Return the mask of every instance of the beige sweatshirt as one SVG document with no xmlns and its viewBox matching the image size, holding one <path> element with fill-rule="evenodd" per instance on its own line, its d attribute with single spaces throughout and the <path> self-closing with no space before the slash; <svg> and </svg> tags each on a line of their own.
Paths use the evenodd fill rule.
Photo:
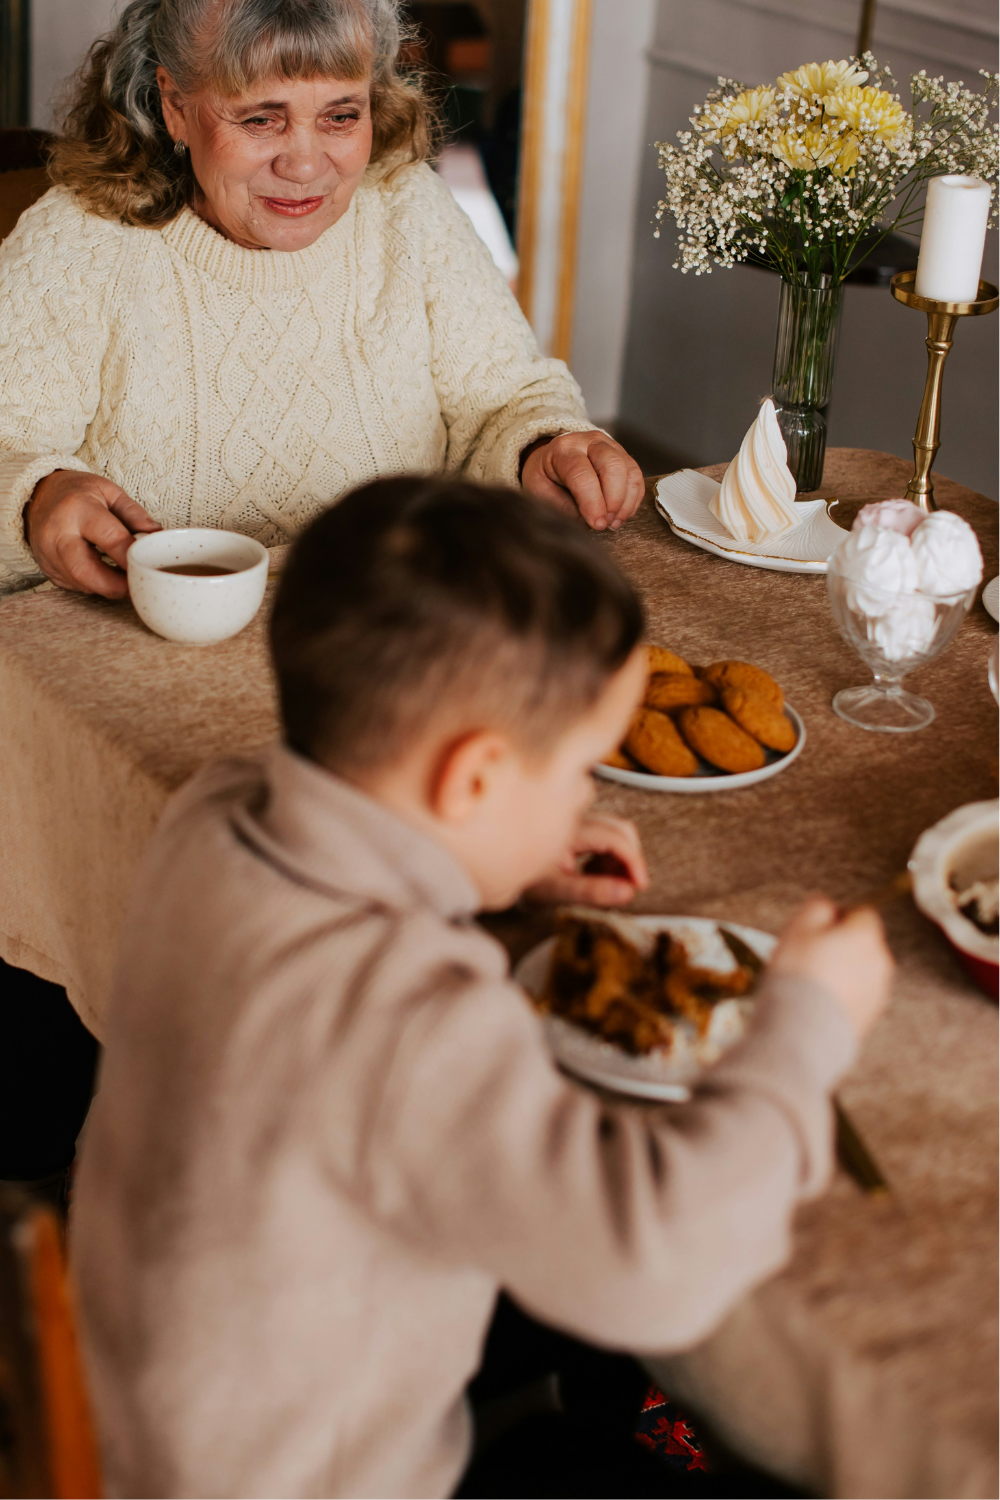
<svg viewBox="0 0 1000 1500">
<path fill-rule="evenodd" d="M 242 531 L 270 545 L 290 540 L 315 514 L 361 481 L 402 470 L 459 471 L 481 480 L 517 482 L 520 451 L 539 435 L 589 429 L 579 390 L 562 362 L 543 359 L 507 285 L 445 184 L 427 166 L 409 166 L 388 177 L 371 168 L 342 219 L 308 249 L 291 253 L 244 249 L 227 240 L 187 209 L 162 230 L 133 228 L 95 216 L 66 189 L 53 189 L 25 213 L 0 250 L 0 592 L 42 579 L 23 537 L 22 512 L 38 480 L 58 468 L 97 472 L 115 481 L 165 526 L 210 525 Z"/>
<path fill-rule="evenodd" d="M 497 1288 L 503 1285 L 532 1312 L 588 1339 L 640 1351 L 674 1350 L 700 1340 L 744 1291 L 783 1263 L 794 1204 L 823 1185 L 831 1157 L 828 1094 L 854 1049 L 846 1016 L 823 989 L 771 980 L 761 988 L 754 1033 L 713 1072 L 689 1106 L 658 1110 L 611 1107 L 552 1067 L 537 1016 L 508 974 L 505 952 L 471 920 L 478 896 L 467 876 L 443 849 L 356 790 L 280 747 L 250 761 L 216 763 L 178 793 L 150 849 L 130 912 L 108 1020 L 107 1048 L 76 1190 L 73 1238 L 84 1337 L 111 1495 L 436 1497 L 451 1493 L 468 1452 L 464 1387 L 476 1368 Z"/>
</svg>

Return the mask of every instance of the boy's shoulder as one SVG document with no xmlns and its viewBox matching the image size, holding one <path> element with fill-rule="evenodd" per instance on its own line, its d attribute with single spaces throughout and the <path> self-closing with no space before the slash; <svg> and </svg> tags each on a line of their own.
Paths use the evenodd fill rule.
<svg viewBox="0 0 1000 1500">
<path fill-rule="evenodd" d="M 279 746 L 255 754 L 219 760 L 200 769 L 170 801 L 146 858 L 142 878 L 148 910 L 154 900 L 159 911 L 156 926 L 186 927 L 207 942 L 214 930 L 220 953 L 229 950 L 243 958 L 252 951 L 264 956 L 294 939 L 304 960 L 308 951 L 319 953 L 378 952 L 387 963 L 390 949 L 399 954 L 399 973 L 454 968 L 473 980 L 506 980 L 509 966 L 504 948 L 473 920 L 477 892 L 450 856 L 361 794 Z"/>
</svg>

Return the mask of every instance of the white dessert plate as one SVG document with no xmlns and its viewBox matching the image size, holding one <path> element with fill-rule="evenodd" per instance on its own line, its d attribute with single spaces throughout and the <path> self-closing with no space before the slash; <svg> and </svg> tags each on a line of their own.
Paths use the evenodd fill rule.
<svg viewBox="0 0 1000 1500">
<path fill-rule="evenodd" d="M 678 1018 L 675 1046 L 638 1057 L 553 1014 L 542 1016 L 545 1037 L 556 1061 L 569 1073 L 617 1093 L 664 1102 L 682 1102 L 690 1097 L 690 1086 L 701 1072 L 745 1035 L 753 1000 L 735 999 L 717 1002 L 707 1036 L 696 1041 L 694 1027 Z M 720 925 L 740 939 L 766 963 L 778 941 L 773 935 L 734 923 L 682 916 L 644 916 L 629 920 L 652 934 L 667 930 L 685 945 L 693 962 L 725 971 L 737 963 L 719 933 Z M 549 938 L 530 950 L 515 968 L 514 977 L 532 997 L 540 993 L 545 982 L 555 938 Z"/>
<path fill-rule="evenodd" d="M 988 582 L 982 593 L 982 601 L 985 608 L 995 621 L 1000 622 L 1000 574 Z"/>
<path fill-rule="evenodd" d="M 828 558 L 844 538 L 844 530 L 830 519 L 825 499 L 797 502 L 803 521 L 790 532 L 755 543 L 739 542 L 709 509 L 709 504 L 721 487 L 718 482 L 692 469 L 683 469 L 658 480 L 655 496 L 656 508 L 676 535 L 719 557 L 749 566 L 775 571 L 803 573 L 825 573 Z"/>
<path fill-rule="evenodd" d="M 796 743 L 790 752 L 781 753 L 767 750 L 765 765 L 757 770 L 741 773 L 727 773 L 702 762 L 698 771 L 692 777 L 671 777 L 599 764 L 593 768 L 596 775 L 638 789 L 696 795 L 706 793 L 740 790 L 775 776 L 791 765 L 800 754 L 806 741 L 805 725 L 796 710 L 786 703 L 784 712 L 796 729 Z"/>
</svg>

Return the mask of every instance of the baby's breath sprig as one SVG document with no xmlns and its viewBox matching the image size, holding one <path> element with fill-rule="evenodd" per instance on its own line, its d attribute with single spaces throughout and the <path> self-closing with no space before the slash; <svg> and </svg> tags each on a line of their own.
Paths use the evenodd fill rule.
<svg viewBox="0 0 1000 1500">
<path fill-rule="evenodd" d="M 775 83 L 752 88 L 722 76 L 690 119 L 691 130 L 677 132 L 677 144 L 657 143 L 667 188 L 656 209 L 657 238 L 664 218 L 674 219 L 678 231 L 676 268 L 700 275 L 747 260 L 769 265 L 791 281 L 804 271 L 808 285 L 817 286 L 825 275 L 837 285 L 883 237 L 894 229 L 910 232 L 922 216 L 920 193 L 927 178 L 954 171 L 976 175 L 992 185 L 991 223 L 997 221 L 998 132 L 994 114 L 998 93 L 998 74 L 983 72 L 984 85 L 978 91 L 919 72 L 910 78 L 911 112 L 902 107 L 891 70 L 866 52 L 861 58 L 806 65 L 782 75 Z"/>
</svg>

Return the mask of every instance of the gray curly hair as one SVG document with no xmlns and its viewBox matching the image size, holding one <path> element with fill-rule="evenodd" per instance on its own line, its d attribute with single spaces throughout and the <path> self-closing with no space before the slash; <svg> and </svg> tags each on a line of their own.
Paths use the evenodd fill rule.
<svg viewBox="0 0 1000 1500">
<path fill-rule="evenodd" d="M 429 156 L 436 126 L 434 111 L 418 76 L 401 77 L 397 69 L 400 46 L 408 34 L 400 18 L 399 0 L 131 0 L 112 31 L 95 42 L 77 78 L 63 132 L 52 147 L 48 172 L 53 181 L 70 187 L 95 213 L 133 225 L 158 228 L 172 220 L 191 198 L 195 184 L 188 158 L 176 154 L 163 120 L 156 74 L 162 65 L 183 95 L 208 84 L 231 96 L 242 94 L 256 81 L 268 77 L 370 79 L 373 138 L 372 160 L 420 161 Z"/>
</svg>

